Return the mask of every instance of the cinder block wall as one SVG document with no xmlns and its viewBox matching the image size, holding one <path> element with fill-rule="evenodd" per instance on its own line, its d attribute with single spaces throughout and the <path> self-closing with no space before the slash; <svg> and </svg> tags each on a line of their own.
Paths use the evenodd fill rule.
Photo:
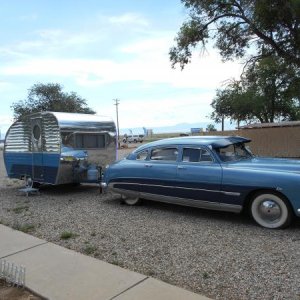
<svg viewBox="0 0 300 300">
<path fill-rule="evenodd" d="M 212 132 L 204 132 L 203 135 L 219 135 L 228 136 L 230 135 L 247 137 L 253 141 L 249 145 L 252 151 L 255 155 L 262 156 L 280 157 L 293 158 L 300 158 L 300 127 L 294 127 L 278 127 L 268 128 L 246 129 L 228 131 L 220 132 L 222 131 Z"/>
</svg>

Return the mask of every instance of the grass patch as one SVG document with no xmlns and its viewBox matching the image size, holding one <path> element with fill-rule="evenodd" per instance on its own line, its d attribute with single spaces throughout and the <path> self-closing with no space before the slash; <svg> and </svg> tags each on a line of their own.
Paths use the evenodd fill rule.
<svg viewBox="0 0 300 300">
<path fill-rule="evenodd" d="M 9 223 L 1 219 L 0 220 L 0 224 L 7 226 Z"/>
<path fill-rule="evenodd" d="M 74 238 L 78 236 L 79 235 L 71 232 L 65 231 L 61 233 L 60 238 L 64 240 L 71 239 L 69 238 Z"/>
<path fill-rule="evenodd" d="M 124 268 L 125 264 L 124 266 L 123 262 L 117 260 L 117 259 L 113 259 L 110 261 L 108 262 L 110 263 L 117 266 Z"/>
<path fill-rule="evenodd" d="M 28 211 L 29 207 L 30 206 L 17 206 L 17 207 L 12 209 L 13 212 L 17 214 L 19 214 L 23 212 L 24 211 Z"/>
<path fill-rule="evenodd" d="M 13 224 L 12 228 L 14 229 L 22 232 L 27 233 L 31 232 L 35 230 L 35 226 L 32 224 Z"/>
<path fill-rule="evenodd" d="M 93 254 L 97 249 L 98 248 L 92 245 L 87 245 L 83 250 L 84 253 L 88 255 Z"/>
</svg>

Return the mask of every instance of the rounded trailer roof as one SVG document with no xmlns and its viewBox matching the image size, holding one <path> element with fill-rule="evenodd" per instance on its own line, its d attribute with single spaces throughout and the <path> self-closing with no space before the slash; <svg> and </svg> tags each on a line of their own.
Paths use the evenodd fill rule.
<svg viewBox="0 0 300 300">
<path fill-rule="evenodd" d="M 44 114 L 49 113 L 54 115 L 58 122 L 59 127 L 62 129 L 84 129 L 88 130 L 93 129 L 97 130 L 98 128 L 104 129 L 104 127 L 107 127 L 107 129 L 111 129 L 113 126 L 115 129 L 115 124 L 113 120 L 109 117 L 98 115 L 88 114 L 74 113 L 52 112 L 45 112 L 41 113 Z"/>
</svg>

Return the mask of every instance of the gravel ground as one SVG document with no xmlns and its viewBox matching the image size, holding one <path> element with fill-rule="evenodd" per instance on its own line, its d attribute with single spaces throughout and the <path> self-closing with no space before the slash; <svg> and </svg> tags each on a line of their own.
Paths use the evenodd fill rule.
<svg viewBox="0 0 300 300">
<path fill-rule="evenodd" d="M 249 218 L 229 213 L 208 211 L 146 201 L 143 206 L 131 207 L 120 205 L 118 195 L 100 195 L 97 187 L 83 185 L 76 188 L 66 186 L 42 188 L 40 196 L 26 197 L 18 193 L 19 182 L 4 179 L 5 172 L 0 151 L 0 221 L 4 224 L 29 233 L 43 239 L 131 270 L 136 271 L 215 299 L 300 299 L 300 224 L 298 220 L 290 229 L 274 231 L 261 228 L 254 224 Z M 61 236 L 65 232 L 65 236 L 70 238 L 63 240 Z M 124 155 L 127 150 L 122 150 Z"/>
</svg>

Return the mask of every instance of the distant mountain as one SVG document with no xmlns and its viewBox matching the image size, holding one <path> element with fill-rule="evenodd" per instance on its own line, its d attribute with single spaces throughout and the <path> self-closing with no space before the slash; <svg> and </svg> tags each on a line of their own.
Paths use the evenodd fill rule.
<svg viewBox="0 0 300 300">
<path fill-rule="evenodd" d="M 197 123 L 181 123 L 174 125 L 170 126 L 154 127 L 145 127 L 148 129 L 152 129 L 154 134 L 157 133 L 178 133 L 180 132 L 185 133 L 189 133 L 191 132 L 191 128 L 202 128 L 204 132 L 205 131 L 208 124 L 212 124 L 214 122 L 201 122 Z M 133 134 L 143 134 L 144 132 L 142 127 L 137 127 L 135 128 L 120 128 L 120 134 L 125 134 L 125 133 L 129 134 L 131 129 Z M 230 122 L 225 122 L 225 129 L 230 130 L 235 129 L 235 124 L 230 124 Z M 221 124 L 214 124 L 217 130 L 221 130 Z"/>
</svg>

